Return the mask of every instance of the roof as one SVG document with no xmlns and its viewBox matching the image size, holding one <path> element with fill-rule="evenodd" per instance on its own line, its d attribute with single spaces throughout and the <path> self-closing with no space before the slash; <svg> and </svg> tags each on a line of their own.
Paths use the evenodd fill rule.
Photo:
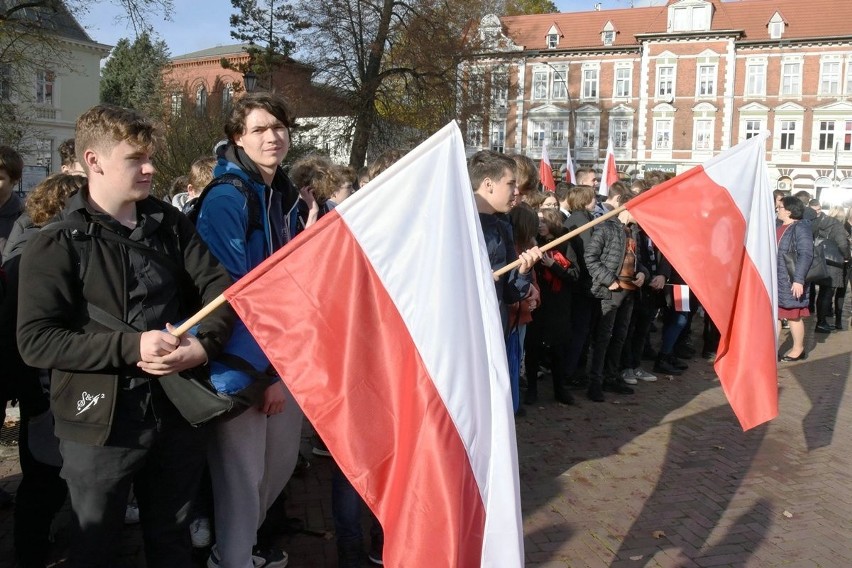
<svg viewBox="0 0 852 568">
<path fill-rule="evenodd" d="M 658 6 L 579 12 L 557 13 L 502 17 L 501 21 L 507 34 L 516 44 L 528 49 L 546 49 L 546 33 L 554 23 L 564 34 L 557 49 L 602 48 L 601 32 L 608 21 L 611 21 L 617 33 L 613 47 L 638 46 L 637 35 L 667 33 L 668 13 L 669 6 Z M 780 12 L 788 23 L 783 35 L 783 40 L 845 36 L 852 37 L 852 0 L 807 0 L 807 9 L 803 9 L 803 0 L 706 0 L 715 6 L 711 30 L 742 30 L 742 40 L 770 41 L 766 25 L 776 12 Z"/>
<path fill-rule="evenodd" d="M 220 58 L 227 55 L 241 54 L 245 53 L 251 44 L 245 43 L 239 44 L 223 45 L 205 49 L 181 55 L 175 56 L 171 58 L 173 62 L 188 59 L 199 59 L 211 57 Z"/>
<path fill-rule="evenodd" d="M 14 10 L 7 21 L 12 22 L 18 21 L 38 28 L 54 35 L 68 39 L 89 43 L 96 43 L 76 20 L 62 1 L 49 1 L 40 6 L 30 6 L 14 9 L 25 2 L 21 0 L 0 0 L 0 14 L 6 14 L 10 11 Z"/>
</svg>

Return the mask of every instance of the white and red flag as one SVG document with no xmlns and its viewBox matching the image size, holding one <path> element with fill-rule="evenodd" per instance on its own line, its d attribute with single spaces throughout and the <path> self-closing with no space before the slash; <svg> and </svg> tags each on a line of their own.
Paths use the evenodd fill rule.
<svg viewBox="0 0 852 568">
<path fill-rule="evenodd" d="M 609 138 L 607 148 L 604 165 L 598 192 L 600 196 L 601 194 L 605 199 L 608 195 L 609 187 L 620 179 L 618 173 L 615 160 L 613 143 L 611 138 Z"/>
<path fill-rule="evenodd" d="M 541 159 L 539 168 L 540 182 L 543 187 L 546 191 L 555 191 L 556 185 L 553 175 L 552 168 L 547 149 L 547 145 L 545 143 L 542 147 Z"/>
<path fill-rule="evenodd" d="M 778 413 L 776 320 L 777 316 L 777 288 L 774 202 L 768 179 L 765 157 L 766 133 L 751 138 L 708 161 L 640 195 L 627 203 L 627 208 L 687 283 L 721 332 L 721 338 L 714 366 L 726 395 L 743 428 L 749 429 L 775 417 Z"/>
<path fill-rule="evenodd" d="M 385 566 L 473 567 L 480 566 L 515 567 L 524 565 L 516 443 L 505 346 L 493 279 L 469 180 L 461 134 L 454 123 L 442 129 L 234 285 L 224 294 L 266 353 L 332 453 L 339 466 L 385 529 L 384 558 Z"/>
<path fill-rule="evenodd" d="M 567 150 L 567 155 L 565 167 L 565 181 L 570 183 L 576 186 L 576 175 L 571 154 L 571 150 L 569 146 Z"/>
<path fill-rule="evenodd" d="M 672 307 L 674 311 L 683 312 L 689 312 L 691 308 L 689 298 L 690 298 L 689 287 L 686 285 L 671 284 L 672 300 Z"/>
</svg>

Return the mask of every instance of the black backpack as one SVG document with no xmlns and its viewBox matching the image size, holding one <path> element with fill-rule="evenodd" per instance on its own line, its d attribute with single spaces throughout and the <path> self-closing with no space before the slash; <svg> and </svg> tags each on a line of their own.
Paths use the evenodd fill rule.
<svg viewBox="0 0 852 568">
<path fill-rule="evenodd" d="M 220 185 L 231 185 L 240 191 L 246 199 L 247 203 L 248 217 L 247 236 L 256 230 L 263 230 L 262 210 L 260 201 L 258 195 L 252 188 L 248 187 L 242 178 L 235 174 L 227 173 L 212 180 L 208 185 L 204 187 L 199 196 L 188 201 L 184 206 L 182 211 L 190 220 L 195 226 L 200 214 L 203 201 L 211 190 Z"/>
</svg>

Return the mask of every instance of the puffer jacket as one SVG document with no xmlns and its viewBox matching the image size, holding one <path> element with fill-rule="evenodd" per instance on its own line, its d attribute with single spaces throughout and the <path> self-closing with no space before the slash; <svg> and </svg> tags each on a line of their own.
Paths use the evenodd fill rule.
<svg viewBox="0 0 852 568">
<path fill-rule="evenodd" d="M 809 285 L 805 284 L 805 278 L 810 268 L 813 258 L 814 250 L 811 229 L 798 221 L 788 226 L 778 243 L 777 250 L 778 257 L 777 262 L 778 297 L 780 307 L 790 309 L 809 307 Z M 797 254 L 794 276 L 791 281 L 784 255 L 794 250 Z M 803 284 L 804 294 L 796 300 L 791 291 L 792 282 Z"/>
<path fill-rule="evenodd" d="M 612 291 L 607 288 L 617 280 L 623 264 L 627 242 L 624 226 L 617 218 L 611 218 L 596 226 L 584 254 L 586 266 L 592 279 L 591 293 L 595 297 L 601 299 L 612 299 Z M 649 275 L 649 271 L 641 262 L 637 255 L 637 274 L 642 271 L 647 282 Z"/>
</svg>

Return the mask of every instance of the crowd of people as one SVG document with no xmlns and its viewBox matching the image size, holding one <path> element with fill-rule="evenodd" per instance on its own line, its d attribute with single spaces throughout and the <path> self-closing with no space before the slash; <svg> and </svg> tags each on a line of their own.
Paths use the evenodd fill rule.
<svg viewBox="0 0 852 568">
<path fill-rule="evenodd" d="M 22 478 L 15 499 L 14 544 L 21 567 L 45 567 L 51 521 L 69 495 L 73 521 L 68 566 L 113 566 L 121 527 L 136 504 L 149 566 L 190 566 L 193 547 L 209 549 L 208 568 L 281 568 L 289 564 L 286 552 L 278 548 L 266 518 L 298 465 L 303 418 L 300 408 L 243 323 L 227 305 L 178 338 L 175 327 L 401 157 L 400 151 L 385 152 L 361 173 L 315 154 L 299 159 L 286 171 L 281 165 L 289 150 L 292 118 L 281 96 L 254 92 L 235 101 L 225 126 L 225 139 L 172 184 L 168 202 L 152 196 L 153 155 L 162 142 L 156 126 L 139 112 L 107 105 L 94 106 L 78 119 L 75 138 L 62 144 L 63 172 L 46 178 L 24 201 L 12 190 L 22 175 L 23 160 L 12 148 L 0 147 L 0 247 L 5 277 L 2 305 L 2 373 L 0 401 L 18 400 L 21 412 L 20 447 Z M 539 403 L 539 375 L 550 374 L 555 402 L 573 405 L 572 389 L 583 388 L 589 401 L 604 402 L 606 394 L 631 395 L 636 384 L 683 373 L 696 355 L 691 328 L 699 307 L 687 284 L 623 205 L 669 178 L 661 172 L 647 172 L 643 180 L 613 183 L 601 197 L 594 169 L 578 169 L 575 184 L 560 182 L 552 193 L 540 190 L 537 164 L 525 156 L 480 151 L 468 159 L 469 177 L 492 270 L 519 263 L 494 281 L 507 348 L 515 414 Z M 805 359 L 803 318 L 815 310 L 817 334 L 844 328 L 843 311 L 852 226 L 842 207 L 824 213 L 808 193 L 791 197 L 777 191 L 779 315 L 790 330 L 794 346 L 779 356 L 784 362 Z M 374 517 L 366 552 L 361 527 L 363 502 L 337 467 L 330 490 L 340 567 L 382 564 L 383 531 Z M 199 416 L 198 398 L 184 389 L 198 377 L 235 407 L 223 416 Z M 702 358 L 715 359 L 720 335 L 709 317 L 704 316 Z M 830 260 L 820 278 L 809 277 L 814 258 Z M 578 228 L 586 229 L 553 247 L 552 242 Z M 315 453 L 327 455 L 320 439 Z"/>
</svg>

